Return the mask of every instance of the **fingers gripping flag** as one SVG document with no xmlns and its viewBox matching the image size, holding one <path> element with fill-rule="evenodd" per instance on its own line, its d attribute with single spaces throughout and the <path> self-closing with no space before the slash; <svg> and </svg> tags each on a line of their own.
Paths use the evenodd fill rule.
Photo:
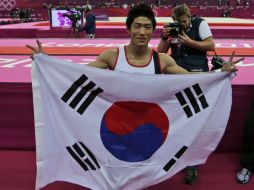
<svg viewBox="0 0 254 190">
<path fill-rule="evenodd" d="M 160 182 L 169 178 L 188 165 L 195 165 L 204 163 L 209 155 L 217 146 L 224 132 L 229 116 L 232 98 L 230 73 L 197 74 L 183 75 L 143 75 L 122 73 L 75 64 L 44 55 L 36 55 L 32 70 L 32 81 L 36 136 L 37 168 L 36 190 L 55 181 L 65 181 L 75 183 L 96 190 L 141 189 Z"/>
</svg>

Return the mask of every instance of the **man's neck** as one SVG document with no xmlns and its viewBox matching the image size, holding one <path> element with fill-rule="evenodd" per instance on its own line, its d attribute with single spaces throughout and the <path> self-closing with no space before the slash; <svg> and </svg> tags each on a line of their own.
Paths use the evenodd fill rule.
<svg viewBox="0 0 254 190">
<path fill-rule="evenodd" d="M 138 57 L 140 56 L 141 57 L 147 55 L 150 51 L 149 47 L 147 46 L 142 46 L 144 47 L 137 46 L 130 44 L 126 46 L 127 53 L 130 54 L 134 55 Z"/>
</svg>

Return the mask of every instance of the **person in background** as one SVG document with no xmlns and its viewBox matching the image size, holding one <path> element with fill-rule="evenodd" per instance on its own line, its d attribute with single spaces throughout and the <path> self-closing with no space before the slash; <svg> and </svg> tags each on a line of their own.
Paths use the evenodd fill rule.
<svg viewBox="0 0 254 190">
<path fill-rule="evenodd" d="M 90 11 L 92 8 L 92 6 L 89 1 L 86 1 L 86 5 L 84 6 L 89 7 Z"/>
<path fill-rule="evenodd" d="M 125 1 L 122 6 L 122 8 L 127 9 L 128 7 L 128 5 Z"/>
<path fill-rule="evenodd" d="M 250 177 L 254 171 L 254 99 L 253 99 L 251 107 L 249 114 L 245 123 L 243 138 L 243 144 L 241 156 L 241 162 L 240 160 L 241 168 L 239 172 L 238 172 L 236 177 L 237 177 L 238 182 L 244 184 L 248 182 L 250 178 Z"/>
<path fill-rule="evenodd" d="M 19 13 L 20 21 L 23 22 L 25 21 L 26 17 L 26 10 L 24 9 L 20 9 Z"/>
<path fill-rule="evenodd" d="M 185 4 L 174 7 L 172 11 L 172 19 L 175 21 L 171 27 L 167 24 L 164 26 L 160 41 L 157 48 L 159 52 L 167 53 L 169 48 L 171 48 L 171 55 L 179 66 L 180 66 L 191 72 L 205 72 L 209 70 L 208 65 L 207 51 L 214 51 L 215 45 L 210 28 L 205 20 L 199 17 L 195 16 L 191 16 L 190 10 L 186 4 Z"/>
<path fill-rule="evenodd" d="M 217 0 L 217 4 L 219 7 L 222 6 L 222 0 Z"/>
<path fill-rule="evenodd" d="M 159 52 L 163 53 L 167 53 L 169 48 L 171 48 L 171 55 L 177 64 L 183 68 L 190 72 L 205 72 L 209 71 L 207 53 L 207 51 L 214 51 L 215 45 L 212 34 L 207 22 L 203 19 L 199 17 L 191 15 L 189 7 L 185 4 L 183 4 L 173 8 L 172 13 L 172 18 L 175 23 L 167 24 L 164 26 L 160 41 L 157 48 Z M 196 166 L 192 166 L 186 168 L 185 183 L 188 184 L 194 184 L 197 180 L 198 175 L 198 171 Z"/>
<path fill-rule="evenodd" d="M 85 17 L 86 19 L 85 25 L 80 27 L 79 26 L 78 33 L 79 33 L 83 31 L 85 31 L 87 36 L 87 38 L 91 39 L 95 38 L 96 28 L 96 18 L 94 14 L 92 12 L 92 6 L 90 5 L 86 5 L 84 10 L 86 15 Z"/>
</svg>

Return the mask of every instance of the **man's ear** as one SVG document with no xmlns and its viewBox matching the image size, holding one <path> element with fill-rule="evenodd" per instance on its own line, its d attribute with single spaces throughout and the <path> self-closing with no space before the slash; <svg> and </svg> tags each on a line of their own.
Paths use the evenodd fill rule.
<svg viewBox="0 0 254 190">
<path fill-rule="evenodd" d="M 130 34 L 130 29 L 126 28 L 127 33 Z"/>
</svg>

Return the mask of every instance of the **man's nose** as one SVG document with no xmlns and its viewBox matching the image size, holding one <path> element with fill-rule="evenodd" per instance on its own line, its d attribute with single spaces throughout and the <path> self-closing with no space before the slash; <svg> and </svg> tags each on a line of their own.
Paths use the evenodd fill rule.
<svg viewBox="0 0 254 190">
<path fill-rule="evenodd" d="M 146 28 L 142 27 L 140 29 L 140 34 L 144 34 L 145 33 L 145 29 Z"/>
</svg>

